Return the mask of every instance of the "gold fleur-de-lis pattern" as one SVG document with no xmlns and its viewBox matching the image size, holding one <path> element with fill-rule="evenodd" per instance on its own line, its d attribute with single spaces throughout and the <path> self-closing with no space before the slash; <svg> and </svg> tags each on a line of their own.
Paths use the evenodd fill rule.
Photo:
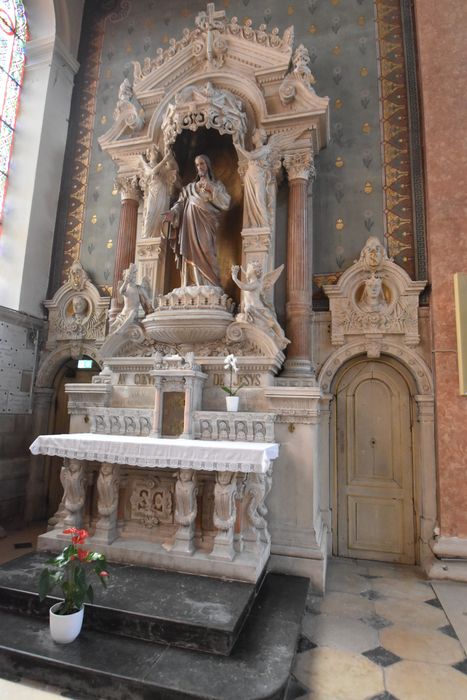
<svg viewBox="0 0 467 700">
<path fill-rule="evenodd" d="M 325 282 L 352 264 L 370 233 L 387 239 L 389 253 L 413 276 L 415 267 L 408 146 L 407 107 L 400 13 L 391 0 L 265 0 L 217 0 L 216 6 L 242 21 L 250 18 L 254 26 L 280 27 L 281 32 L 293 23 L 295 30 L 295 47 L 302 43 L 308 48 L 317 95 L 330 97 L 331 141 L 316 159 L 318 177 L 314 183 L 313 214 L 314 242 L 313 266 L 316 280 Z M 120 83 L 126 77 L 132 78 L 132 62 L 153 55 L 173 37 L 180 37 L 184 27 L 193 26 L 195 15 L 207 7 L 203 0 L 119 0 L 110 12 L 106 3 L 89 3 L 83 26 L 86 37 L 80 58 L 81 68 L 73 115 L 75 140 L 69 147 L 71 157 L 64 188 L 68 194 L 65 211 L 61 217 L 65 242 L 64 274 L 73 260 L 79 258 L 101 289 L 109 291 L 118 227 L 119 204 L 115 189 L 113 164 L 99 149 L 97 140 L 110 126 Z"/>
</svg>

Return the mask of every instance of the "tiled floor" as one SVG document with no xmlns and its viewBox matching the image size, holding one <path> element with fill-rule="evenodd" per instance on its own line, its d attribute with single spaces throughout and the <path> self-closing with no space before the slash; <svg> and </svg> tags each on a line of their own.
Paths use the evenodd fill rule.
<svg viewBox="0 0 467 700">
<path fill-rule="evenodd" d="M 343 559 L 332 559 L 329 564 L 326 594 L 323 598 L 309 595 L 299 648 L 294 667 L 294 684 L 290 687 L 289 700 L 431 700 L 467 700 L 467 666 L 466 651 L 459 641 L 455 629 L 459 629 L 459 637 L 465 641 L 467 606 L 467 585 L 447 582 L 433 584 L 424 580 L 417 568 Z M 439 586 L 439 598 L 435 595 Z"/>
<path fill-rule="evenodd" d="M 417 568 L 343 559 L 332 559 L 328 565 L 327 591 L 324 598 L 309 594 L 298 651 L 286 700 L 467 700 L 467 584 L 446 582 L 430 583 L 424 580 Z M 52 686 L 43 687 L 30 682 L 13 683 L 0 679 L 0 700 L 57 700 L 61 692 Z M 14 533 L 0 540 L 0 563 L 31 550 L 28 543 L 34 546 L 37 534 L 44 531 L 44 524 L 25 531 Z"/>
</svg>

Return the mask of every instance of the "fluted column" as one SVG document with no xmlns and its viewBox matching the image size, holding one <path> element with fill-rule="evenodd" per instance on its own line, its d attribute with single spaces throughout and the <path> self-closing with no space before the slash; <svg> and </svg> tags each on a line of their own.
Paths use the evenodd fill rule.
<svg viewBox="0 0 467 700">
<path fill-rule="evenodd" d="M 286 335 L 291 342 L 288 347 L 285 368 L 285 375 L 312 375 L 313 371 L 311 360 L 311 335 L 310 324 L 311 316 L 312 278 L 310 260 L 312 237 L 308 229 L 307 202 L 307 193 L 310 176 L 314 174 L 313 155 L 311 149 L 287 154 L 284 159 L 284 164 L 288 174 L 289 186 L 288 215 L 286 282 Z"/>
<path fill-rule="evenodd" d="M 137 177 L 129 177 L 119 176 L 116 181 L 117 186 L 121 194 L 121 207 L 115 257 L 112 294 L 111 305 L 109 315 L 110 322 L 111 324 L 121 310 L 121 305 L 118 301 L 118 282 L 123 278 L 123 271 L 129 267 L 130 263 L 135 261 L 138 209 L 140 196 Z"/>
</svg>

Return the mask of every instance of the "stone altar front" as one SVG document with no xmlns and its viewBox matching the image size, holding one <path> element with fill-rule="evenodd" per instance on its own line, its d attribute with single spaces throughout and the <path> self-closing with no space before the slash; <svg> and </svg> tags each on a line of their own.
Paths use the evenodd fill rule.
<svg viewBox="0 0 467 700">
<path fill-rule="evenodd" d="M 85 433 L 39 436 L 31 446 L 31 453 L 58 456 L 64 459 L 61 476 L 64 492 L 61 510 L 54 529 L 38 537 L 38 549 L 56 549 L 64 539 L 63 529 L 70 526 L 85 527 L 94 533 L 91 541 L 112 561 L 149 565 L 157 568 L 257 582 L 271 553 L 264 500 L 271 486 L 272 462 L 278 455 L 278 444 L 271 443 L 170 439 Z"/>
</svg>

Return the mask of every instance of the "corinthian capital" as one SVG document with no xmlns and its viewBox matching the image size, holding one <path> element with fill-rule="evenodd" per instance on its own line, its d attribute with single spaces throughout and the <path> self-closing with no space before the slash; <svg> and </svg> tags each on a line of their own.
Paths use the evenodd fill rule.
<svg viewBox="0 0 467 700">
<path fill-rule="evenodd" d="M 316 172 L 313 162 L 313 152 L 308 149 L 307 150 L 295 151 L 284 156 L 284 165 L 286 170 L 287 170 L 289 182 L 298 179 L 308 180 L 315 177 Z"/>
<path fill-rule="evenodd" d="M 122 201 L 126 199 L 131 199 L 139 201 L 140 197 L 140 191 L 138 185 L 138 178 L 136 175 L 128 177 L 129 176 L 118 175 L 115 181 L 115 184 L 120 193 Z"/>
</svg>

